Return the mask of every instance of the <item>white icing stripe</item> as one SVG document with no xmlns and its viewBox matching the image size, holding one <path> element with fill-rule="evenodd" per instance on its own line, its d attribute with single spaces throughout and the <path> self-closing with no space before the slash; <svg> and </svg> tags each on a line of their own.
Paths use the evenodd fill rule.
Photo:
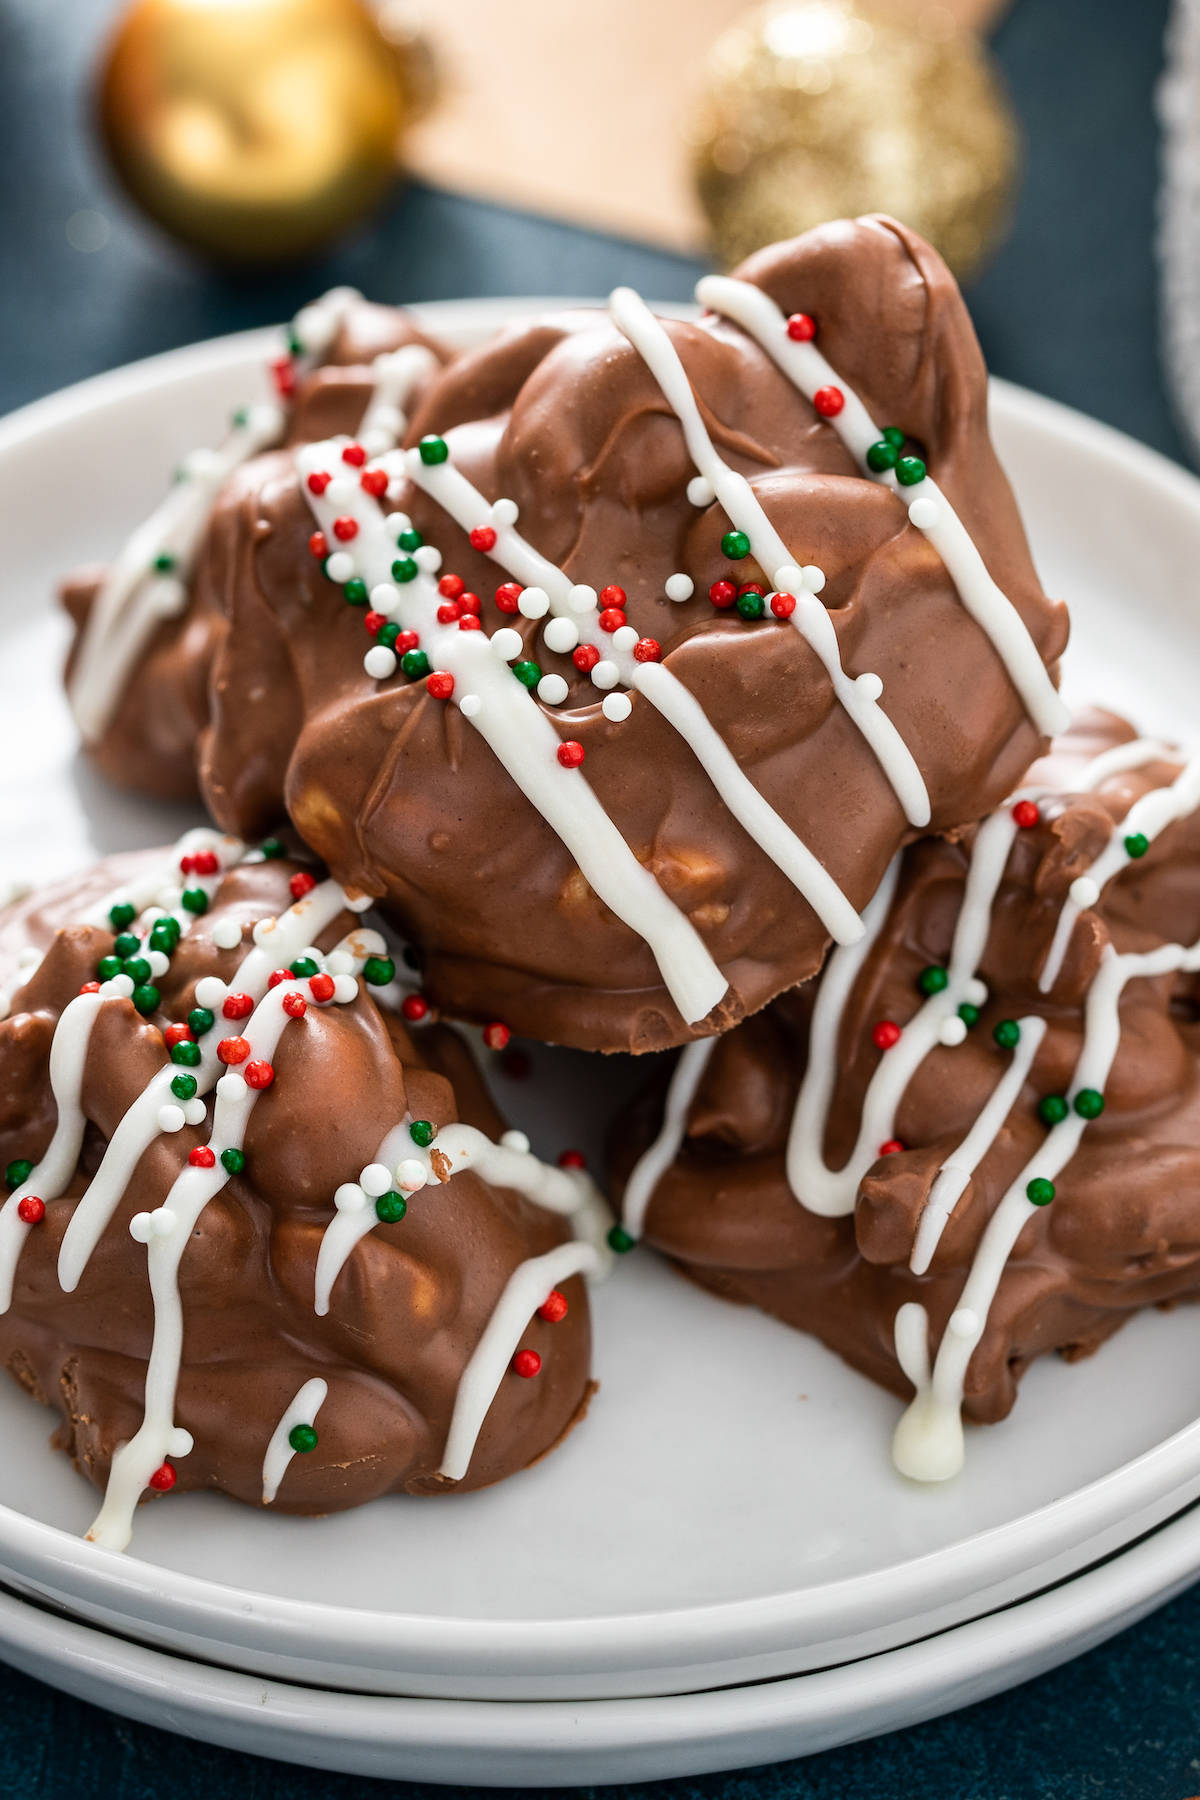
<svg viewBox="0 0 1200 1800">
<path fill-rule="evenodd" d="M 372 457 L 392 448 L 403 436 L 408 422 L 405 410 L 416 387 L 437 369 L 437 358 L 423 345 L 411 344 L 375 358 L 373 365 L 375 384 L 372 397 L 358 429 L 358 440 Z"/>
<path fill-rule="evenodd" d="M 174 912 L 179 904 L 181 875 L 180 858 L 208 850 L 217 855 L 223 871 L 228 871 L 242 860 L 246 848 L 240 839 L 222 834 L 209 828 L 196 828 L 185 833 L 174 846 L 168 858 L 140 873 L 111 891 L 80 914 L 79 923 L 111 929 L 110 912 L 116 904 L 131 904 L 139 916 L 154 903 L 162 904 L 160 897 L 165 891 L 175 904 L 165 910 Z M 191 929 L 196 917 L 185 909 L 178 916 L 182 930 Z M 188 877 L 188 882 L 203 888 L 212 897 L 210 878 Z"/>
<path fill-rule="evenodd" d="M 856 682 L 843 673 L 836 633 L 826 611 L 805 588 L 802 571 L 772 525 L 748 481 L 721 459 L 704 425 L 687 374 L 665 328 L 633 290 L 619 287 L 610 297 L 610 311 L 615 323 L 647 364 L 681 424 L 689 454 L 732 523 L 749 538 L 753 554 L 777 589 L 794 592 L 798 603 L 791 622 L 817 652 L 830 675 L 839 700 L 868 741 L 912 825 L 927 826 L 931 816 L 927 790 L 914 759 L 894 725 L 877 704 L 883 685 L 878 676 L 867 675 Z"/>
<path fill-rule="evenodd" d="M 454 676 L 454 705 L 470 694 L 480 703 L 467 715 L 521 791 L 566 845 L 587 882 L 602 901 L 649 945 L 669 992 L 687 1024 L 703 1020 L 723 998 L 728 985 L 696 930 L 632 853 L 579 769 L 564 768 L 558 763 L 559 734 L 523 684 L 504 666 L 483 631 L 467 632 L 437 622 L 439 599 L 433 575 L 441 556 L 426 549 L 417 551 L 418 576 L 399 587 L 396 615 L 405 628 L 416 630 L 431 667 Z M 389 584 L 397 551 L 377 502 L 354 480 L 334 479 L 322 497 L 311 494 L 305 477 L 313 472 L 337 472 L 341 458 L 338 444 L 306 446 L 296 457 L 303 487 L 320 525 L 330 534 L 336 516 L 355 519 L 354 560 L 370 588 Z"/>
<path fill-rule="evenodd" d="M 688 1113 L 717 1040 L 708 1038 L 695 1041 L 685 1046 L 673 1072 L 667 1093 L 663 1119 L 657 1137 L 638 1160 L 630 1174 L 623 1197 L 622 1222 L 630 1236 L 636 1239 L 641 1237 L 647 1209 L 660 1180 L 677 1155 L 684 1139 Z"/>
<path fill-rule="evenodd" d="M 1072 785 L 1073 790 L 1081 792 L 1093 792 L 1114 775 L 1142 767 L 1154 761 L 1178 761 L 1178 754 L 1157 740 L 1136 739 L 1118 745 L 1094 758 Z"/>
<path fill-rule="evenodd" d="M 466 1475 L 484 1421 L 523 1334 L 533 1314 L 560 1282 L 575 1274 L 596 1271 L 600 1258 L 590 1245 L 576 1242 L 564 1245 L 540 1257 L 523 1262 L 512 1274 L 460 1380 L 439 1474 L 460 1482 Z"/>
<path fill-rule="evenodd" d="M 1133 860 L 1126 846 L 1128 838 L 1141 835 L 1151 844 L 1167 825 L 1193 812 L 1200 803 L 1200 754 L 1190 759 L 1171 786 L 1152 790 L 1135 802 L 1120 825 L 1116 827 L 1104 851 L 1088 871 L 1088 877 L 1100 891 Z M 1038 981 L 1039 992 L 1049 993 L 1061 971 L 1076 921 L 1084 908 L 1068 894 L 1060 913 L 1052 943 Z M 1098 780 L 1117 770 L 1110 766 Z M 1149 753 L 1144 761 L 1156 760 Z M 1134 746 L 1120 746 L 1131 751 Z"/>
<path fill-rule="evenodd" d="M 842 411 L 828 420 L 869 477 L 893 489 L 909 508 L 921 501 L 914 522 L 938 552 L 960 595 L 963 605 L 990 638 L 1035 725 L 1047 736 L 1064 731 L 1070 722 L 1069 710 L 1057 692 L 1019 613 L 988 572 L 980 553 L 944 493 L 929 476 L 912 487 L 902 489 L 892 471 L 874 472 L 865 465 L 866 450 L 883 436 L 860 399 L 811 342 L 798 343 L 788 338 L 784 314 L 765 292 L 750 283 L 726 277 L 706 276 L 696 286 L 697 301 L 742 325 L 810 401 L 818 388 L 834 384 L 845 398 Z"/>
<path fill-rule="evenodd" d="M 1035 1014 L 1018 1020 L 1021 1036 L 1009 1065 L 966 1137 L 944 1162 L 923 1209 L 910 1263 L 913 1273 L 926 1274 L 947 1222 L 979 1163 L 991 1148 L 1021 1092 L 1047 1028 L 1045 1020 Z"/>
<path fill-rule="evenodd" d="M 289 1440 L 292 1430 L 299 1424 L 313 1425 L 328 1392 L 328 1384 L 323 1378 L 312 1378 L 303 1384 L 281 1418 L 271 1438 L 264 1458 L 262 1474 L 264 1507 L 273 1503 L 286 1470 L 296 1453 Z"/>
<path fill-rule="evenodd" d="M 1042 1145 L 1009 1187 L 988 1224 L 976 1252 L 960 1301 L 941 1343 L 931 1375 L 911 1353 L 927 1330 L 926 1310 L 916 1302 L 906 1303 L 897 1319 L 897 1349 L 906 1346 L 902 1364 L 919 1391 L 896 1429 L 893 1454 L 900 1471 L 922 1481 L 948 1480 L 962 1468 L 964 1452 L 961 1408 L 965 1378 L 972 1354 L 982 1338 L 994 1296 L 1020 1231 L 1038 1209 L 1027 1197 L 1027 1185 L 1037 1177 L 1053 1181 L 1074 1156 L 1088 1121 L 1073 1110 L 1049 1132 Z M 1120 955 L 1108 944 L 1087 997 L 1084 1040 L 1067 1097 L 1069 1103 L 1084 1088 L 1102 1092 L 1120 1043 L 1119 1000 L 1127 981 L 1174 971 L 1200 969 L 1200 945 L 1187 948 L 1175 943 L 1145 954 Z"/>
</svg>

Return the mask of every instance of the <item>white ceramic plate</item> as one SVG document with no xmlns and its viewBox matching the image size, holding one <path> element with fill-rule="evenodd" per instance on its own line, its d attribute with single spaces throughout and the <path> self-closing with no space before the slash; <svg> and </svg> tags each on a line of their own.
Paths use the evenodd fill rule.
<svg viewBox="0 0 1200 1800">
<path fill-rule="evenodd" d="M 132 1556 L 117 1557 L 80 1541 L 96 1499 L 46 1444 L 47 1417 L 13 1386 L 0 1387 L 0 1566 L 13 1584 L 143 1640 L 270 1675 L 375 1692 L 527 1700 L 673 1693 L 784 1675 L 890 1649 L 1036 1591 L 1105 1556 L 1190 1503 L 1200 1485 L 1200 1308 L 1142 1317 L 1085 1365 L 1036 1364 L 1009 1422 L 970 1434 L 967 1472 L 947 1488 L 916 1488 L 893 1473 L 887 1452 L 898 1405 L 805 1337 L 696 1291 L 641 1252 L 597 1296 L 597 1369 L 603 1390 L 585 1426 L 542 1465 L 488 1493 L 433 1500 L 396 1497 L 324 1522 L 261 1515 L 214 1496 L 172 1496 L 140 1514 Z M 159 494 L 167 471 L 190 446 L 216 438 L 229 407 L 256 391 L 267 335 L 251 334 L 164 356 L 63 393 L 0 424 L 0 480 L 7 551 L 0 577 L 0 641 L 5 647 L 7 748 L 0 780 L 0 875 L 45 879 L 103 849 L 162 840 L 191 815 L 114 794 L 81 764 L 56 678 L 66 631 L 46 600 L 55 576 L 75 560 L 107 554 Z M 1192 570 L 1200 565 L 1200 484 L 1146 450 L 1053 404 L 999 385 L 993 398 L 997 440 L 1018 487 L 1049 588 L 1071 599 L 1077 620 L 1069 692 L 1131 709 L 1147 728 L 1187 731 L 1200 649 Z M 538 1051 L 541 1083 L 497 1083 L 502 1102 L 546 1155 L 577 1141 L 596 1154 L 605 1121 L 638 1076 L 627 1061 Z M 466 342 L 523 307 L 509 302 L 422 309 L 430 326 Z"/>
</svg>

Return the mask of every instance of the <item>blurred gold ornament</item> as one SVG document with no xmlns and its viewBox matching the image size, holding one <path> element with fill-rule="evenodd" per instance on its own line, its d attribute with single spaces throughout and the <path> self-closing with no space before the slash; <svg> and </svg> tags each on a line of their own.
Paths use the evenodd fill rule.
<svg viewBox="0 0 1200 1800">
<path fill-rule="evenodd" d="M 101 76 L 101 120 L 114 164 L 132 194 L 155 220 L 179 238 L 224 260 L 243 263 L 276 262 L 315 250 L 359 219 L 383 197 L 396 175 L 399 135 L 415 105 L 404 72 L 416 63 L 412 45 L 385 34 L 385 21 L 360 0 L 135 0 L 117 26 Z"/>
<path fill-rule="evenodd" d="M 728 268 L 765 243 L 797 234 L 827 220 L 874 211 L 887 212 L 929 238 L 961 280 L 971 276 L 1005 232 L 1014 196 L 1019 156 L 1018 128 L 991 58 L 976 37 L 958 31 L 945 8 L 866 0 L 772 0 L 721 36 L 710 55 L 708 88 L 690 125 L 699 197 L 712 229 L 714 254 Z"/>
</svg>

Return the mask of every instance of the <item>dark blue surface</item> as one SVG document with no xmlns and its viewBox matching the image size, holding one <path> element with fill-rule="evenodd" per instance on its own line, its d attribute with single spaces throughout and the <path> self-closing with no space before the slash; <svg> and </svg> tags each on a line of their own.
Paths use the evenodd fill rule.
<svg viewBox="0 0 1200 1800">
<path fill-rule="evenodd" d="M 315 289 L 348 280 L 376 298 L 400 301 L 504 293 L 602 293 L 623 280 L 658 298 L 688 298 L 697 270 L 686 260 L 413 187 L 372 230 L 332 258 L 264 281 L 216 277 L 167 245 L 125 207 L 94 158 L 86 131 L 85 75 L 115 0 L 0 0 L 0 411 L 104 368 L 197 338 L 284 317 Z M 1013 235 L 969 297 L 992 369 L 1114 423 L 1171 455 L 1182 455 L 1158 365 L 1153 245 L 1157 147 L 1151 95 L 1160 65 L 1166 0 L 1018 0 L 995 41 L 1027 134 L 1027 175 Z M 1181 1800 L 1200 1792 L 1200 1591 L 1195 1590 L 1104 1648 L 1012 1693 L 912 1731 L 772 1769 L 609 1791 L 749 1800 L 1103 1800 Z M 361 1782 L 195 1746 L 89 1709 L 0 1666 L 0 1795 L 15 1800 L 347 1800 L 365 1794 L 437 1797 L 448 1790 Z M 70 248 L 65 221 L 83 207 L 102 212 L 113 227 L 108 247 L 92 255 Z"/>
</svg>

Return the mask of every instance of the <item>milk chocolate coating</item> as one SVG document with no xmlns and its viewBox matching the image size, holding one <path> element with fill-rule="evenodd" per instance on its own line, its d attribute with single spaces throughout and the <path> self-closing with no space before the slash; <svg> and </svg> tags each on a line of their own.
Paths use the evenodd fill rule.
<svg viewBox="0 0 1200 1800">
<path fill-rule="evenodd" d="M 116 785 L 170 800 L 195 799 L 199 792 L 196 762 L 198 739 L 209 718 L 209 683 L 214 656 L 227 627 L 223 594 L 213 588 L 201 558 L 190 583 L 187 607 L 180 615 L 157 625 L 132 672 L 106 730 L 85 748 L 93 761 Z M 413 343 L 425 345 L 444 363 L 451 353 L 419 329 L 413 320 L 397 309 L 361 302 L 351 307 L 322 364 L 302 376 L 290 406 L 287 441 L 294 443 L 355 431 L 371 398 L 375 379 L 369 364 L 376 355 Z M 107 572 L 103 566 L 87 566 L 66 577 L 59 595 L 76 628 L 63 679 L 70 681 L 85 623 Z"/>
<path fill-rule="evenodd" d="M 801 1206 L 786 1182 L 784 1151 L 805 1058 L 815 984 L 783 997 L 718 1043 L 688 1115 L 686 1142 L 649 1203 L 644 1236 L 700 1285 L 812 1333 L 865 1374 L 904 1397 L 913 1393 L 894 1356 L 893 1323 L 902 1303 L 918 1300 L 930 1313 L 930 1352 L 936 1351 L 988 1219 L 1047 1132 L 1035 1109 L 1043 1096 L 1066 1093 L 1082 1043 L 1086 993 L 1106 944 L 1123 953 L 1200 939 L 1200 816 L 1167 826 L 1142 859 L 1130 863 L 1077 924 L 1062 971 L 1047 996 L 1036 985 L 1067 888 L 1094 861 L 1135 798 L 1174 779 L 1180 765 L 1159 762 L 1109 779 L 1097 793 L 1042 801 L 1042 823 L 1018 834 L 996 902 L 980 974 L 990 992 L 979 1021 L 959 1048 L 936 1047 L 919 1067 L 897 1111 L 895 1133 L 906 1149 L 879 1158 L 860 1184 L 853 1216 L 820 1217 Z M 1104 1090 L 1105 1107 L 1056 1181 L 1057 1197 L 1027 1222 L 1007 1266 L 966 1379 L 964 1415 L 978 1422 L 1003 1418 L 1013 1405 L 1020 1376 L 1035 1357 L 1055 1349 L 1070 1360 L 1092 1352 L 1138 1308 L 1200 1296 L 1200 1012 L 1195 975 L 1130 979 L 1120 999 L 1121 1045 Z M 968 865 L 969 833 L 958 843 L 926 839 L 908 849 L 888 921 L 851 991 L 842 1022 L 825 1152 L 829 1167 L 842 1167 L 857 1136 L 863 1096 L 882 1055 L 870 1038 L 877 1020 L 907 1024 L 923 1003 L 917 977 L 932 964 L 946 966 Z M 1042 1015 L 1049 1024 L 1023 1092 L 951 1215 L 926 1276 L 908 1268 L 922 1211 L 943 1160 L 961 1143 L 1010 1062 L 991 1035 L 998 1020 Z M 1090 756 L 1134 734 L 1111 715 L 1091 714 L 1029 776 L 1064 787 Z M 618 1188 L 661 1121 L 661 1081 L 613 1133 Z"/>
<path fill-rule="evenodd" d="M 540 624 L 496 611 L 490 598 L 505 575 L 429 497 L 410 489 L 398 502 L 483 603 L 484 628 L 518 627 L 531 658 L 569 682 L 566 704 L 544 709 L 562 735 L 585 746 L 587 779 L 632 849 L 697 928 L 730 985 L 711 1017 L 689 1028 L 668 996 L 648 946 L 596 898 L 566 849 L 461 714 L 400 675 L 378 683 L 363 672 L 363 615 L 345 604 L 304 547 L 314 522 L 286 453 L 247 468 L 230 486 L 214 520 L 203 577 L 225 596 L 230 625 L 217 654 L 202 763 L 204 799 L 221 825 L 253 836 L 286 807 L 300 833 L 350 887 L 373 894 L 425 955 L 428 994 L 446 1012 L 582 1048 L 646 1051 L 729 1026 L 818 969 L 829 939 L 815 913 L 720 800 L 689 746 L 639 694 L 626 723 L 605 720 L 596 688 L 564 657 L 545 650 Z M 861 909 L 911 830 L 876 758 L 841 706 L 815 653 L 790 624 L 715 612 L 706 595 L 715 579 L 762 576 L 753 561 L 727 562 L 720 545 L 730 523 L 719 506 L 698 509 L 685 497 L 693 469 L 678 423 L 644 361 L 602 313 L 580 313 L 515 327 L 453 362 L 430 389 L 409 434 L 444 433 L 454 460 L 489 499 L 514 498 L 522 534 L 577 581 L 624 588 L 630 625 L 662 644 L 665 664 L 695 696 L 752 781 Z M 799 563 L 818 561 L 845 670 L 882 676 L 885 707 L 913 752 L 931 793 L 933 831 L 952 829 L 994 807 L 1044 747 L 990 641 L 964 608 L 942 563 L 893 493 L 862 476 L 832 429 L 741 329 L 708 315 L 697 323 L 666 322 L 720 452 L 747 477 Z M 815 314 L 823 351 L 881 421 L 902 425 L 955 505 L 1050 667 L 1067 641 L 1066 609 L 1041 595 L 1011 494 L 987 438 L 985 366 L 953 280 L 930 248 L 891 221 L 869 219 L 826 227 L 756 256 L 741 270 L 783 305 Z M 680 605 L 664 598 L 665 579 L 681 570 L 695 579 L 695 598 Z"/>
<path fill-rule="evenodd" d="M 546 1454 L 582 1414 L 591 1392 L 589 1303 L 580 1277 L 562 1283 L 570 1310 L 558 1325 L 533 1317 L 520 1341 L 543 1358 L 536 1379 L 504 1374 L 463 1481 L 451 1484 L 437 1474 L 461 1375 L 514 1269 L 569 1238 L 562 1219 L 466 1170 L 413 1194 L 401 1222 L 377 1225 L 356 1247 L 334 1283 L 328 1316 L 314 1313 L 315 1260 L 339 1184 L 356 1179 L 406 1110 L 441 1127 L 456 1119 L 455 1090 L 440 1069 L 458 1071 L 467 1119 L 488 1131 L 500 1123 L 462 1042 L 445 1026 L 410 1036 L 400 1019 L 376 1007 L 362 983 L 354 1003 L 309 1010 L 286 1025 L 274 1061 L 276 1081 L 257 1099 L 245 1138 L 246 1166 L 204 1210 L 180 1268 L 185 1343 L 175 1417 L 196 1439 L 191 1454 L 174 1460 L 180 1489 L 216 1488 L 261 1506 L 263 1456 L 278 1421 L 304 1382 L 319 1375 L 330 1387 L 316 1421 L 318 1446 L 290 1462 L 274 1506 L 314 1515 L 361 1504 L 384 1493 L 473 1490 L 499 1480 Z M 232 981 L 255 921 L 286 909 L 294 863 L 270 862 L 229 873 L 212 908 L 182 941 L 161 981 L 162 1013 L 142 1020 L 127 999 L 107 1002 L 93 1029 L 82 1092 L 88 1126 L 79 1164 L 67 1191 L 28 1234 L 18 1267 L 12 1308 L 0 1318 L 0 1361 L 28 1392 L 63 1415 L 54 1441 L 101 1488 L 115 1447 L 139 1428 L 153 1321 L 144 1248 L 129 1235 L 131 1217 L 161 1205 L 193 1146 L 208 1142 L 209 1124 L 159 1136 L 143 1157 L 74 1294 L 61 1291 L 55 1266 L 66 1226 L 124 1112 L 169 1057 L 159 1027 L 188 1015 L 197 980 L 212 973 Z M 112 947 L 112 933 L 69 923 L 126 877 L 145 857 L 125 855 L 10 909 L 0 921 L 0 980 L 27 943 L 49 949 L 0 1027 L 0 1164 L 45 1153 L 56 1120 L 47 1062 L 57 1016 Z M 211 927 L 232 918 L 244 928 L 243 951 L 216 948 Z M 317 940 L 328 950 L 355 925 L 345 912 Z"/>
</svg>

